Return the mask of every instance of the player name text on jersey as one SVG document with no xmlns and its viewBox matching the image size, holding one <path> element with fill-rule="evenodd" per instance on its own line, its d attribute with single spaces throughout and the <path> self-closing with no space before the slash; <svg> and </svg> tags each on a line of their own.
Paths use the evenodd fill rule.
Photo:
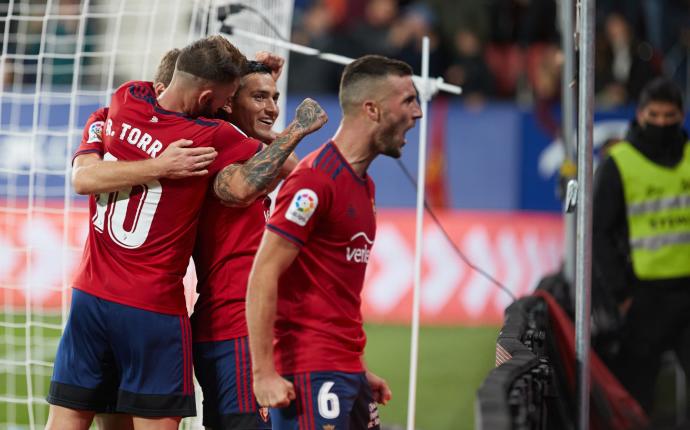
<svg viewBox="0 0 690 430">
<path fill-rule="evenodd" d="M 156 158 L 159 152 L 163 147 L 163 143 L 146 132 L 142 132 L 139 128 L 133 127 L 129 124 L 123 121 L 120 128 L 119 140 L 135 146 L 144 152 L 152 158 Z M 108 117 L 106 124 L 106 128 L 105 132 L 107 136 L 115 136 L 116 132 L 115 128 L 111 119 Z"/>
</svg>

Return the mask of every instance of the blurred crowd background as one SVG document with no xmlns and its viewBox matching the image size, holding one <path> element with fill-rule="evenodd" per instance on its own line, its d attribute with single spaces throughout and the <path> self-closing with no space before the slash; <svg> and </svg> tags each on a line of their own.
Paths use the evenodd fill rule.
<svg viewBox="0 0 690 430">
<path fill-rule="evenodd" d="M 475 104 L 491 100 L 507 100 L 526 105 L 551 104 L 559 99 L 561 90 L 560 77 L 563 59 L 560 43 L 560 1 L 554 0 L 296 0 L 292 33 L 293 42 L 352 57 L 374 52 L 408 61 L 419 73 L 422 36 L 429 35 L 431 43 L 430 74 L 464 87 L 464 103 Z M 599 108 L 611 108 L 635 103 L 641 89 L 647 81 L 661 74 L 673 77 L 688 92 L 690 76 L 690 0 L 596 0 L 596 49 L 595 80 L 596 102 Z M 340 67 L 295 53 L 291 55 L 289 90 L 301 93 L 336 93 Z"/>
</svg>

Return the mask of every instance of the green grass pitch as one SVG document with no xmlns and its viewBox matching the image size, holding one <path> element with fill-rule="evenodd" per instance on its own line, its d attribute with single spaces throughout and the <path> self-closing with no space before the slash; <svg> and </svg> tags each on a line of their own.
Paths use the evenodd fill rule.
<svg viewBox="0 0 690 430">
<path fill-rule="evenodd" d="M 495 327 L 421 327 L 420 338 L 416 419 L 416 427 L 421 430 L 473 429 L 474 398 L 477 389 L 493 365 L 496 339 L 499 329 Z M 404 426 L 406 421 L 408 389 L 410 328 L 405 326 L 374 325 L 370 324 L 366 326 L 368 338 L 366 354 L 367 365 L 374 372 L 387 379 L 393 391 L 393 401 L 380 409 L 383 424 Z M 2 322 L 20 325 L 21 327 L 0 326 L 0 429 L 21 430 L 29 428 L 28 407 L 20 402 L 27 397 L 26 357 L 27 341 L 23 315 L 1 314 Z M 52 361 L 59 337 L 59 330 L 42 327 L 32 327 L 29 342 L 31 346 L 31 359 L 39 362 L 30 366 L 33 398 L 44 399 L 48 389 L 51 369 L 39 363 Z M 34 421 L 36 428 L 42 428 L 47 416 L 47 406 L 43 401 L 34 405 Z M 32 320 L 50 324 L 59 324 L 59 316 L 40 317 L 34 314 Z"/>
</svg>

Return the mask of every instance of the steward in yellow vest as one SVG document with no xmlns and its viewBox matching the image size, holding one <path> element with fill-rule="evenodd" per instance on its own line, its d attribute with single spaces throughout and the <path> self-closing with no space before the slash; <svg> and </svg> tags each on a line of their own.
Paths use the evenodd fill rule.
<svg viewBox="0 0 690 430">
<path fill-rule="evenodd" d="M 636 116 L 624 141 L 615 145 L 597 170 L 594 181 L 593 212 L 593 287 L 607 294 L 619 307 L 622 326 L 616 341 L 619 345 L 617 356 L 608 363 L 620 381 L 649 414 L 653 410 L 656 378 L 659 370 L 661 355 L 667 350 L 675 350 L 686 372 L 690 376 L 690 144 L 682 125 L 684 118 L 682 92 L 673 82 L 659 77 L 650 83 L 642 90 Z"/>
</svg>

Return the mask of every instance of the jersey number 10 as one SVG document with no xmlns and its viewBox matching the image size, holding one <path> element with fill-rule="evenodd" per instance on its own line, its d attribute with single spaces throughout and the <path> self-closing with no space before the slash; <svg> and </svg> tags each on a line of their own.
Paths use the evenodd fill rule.
<svg viewBox="0 0 690 430">
<path fill-rule="evenodd" d="M 141 186 L 143 190 L 137 205 L 130 205 L 130 198 L 132 187 L 114 192 L 99 194 L 96 204 L 96 213 L 92 220 L 94 227 L 98 232 L 103 233 L 106 229 L 113 242 L 122 247 L 132 249 L 140 247 L 146 241 L 162 192 L 160 181 L 155 180 Z M 104 154 L 104 160 L 117 161 L 116 157 L 109 153 Z M 125 219 L 131 219 L 131 226 L 126 230 L 125 225 Z"/>
</svg>

